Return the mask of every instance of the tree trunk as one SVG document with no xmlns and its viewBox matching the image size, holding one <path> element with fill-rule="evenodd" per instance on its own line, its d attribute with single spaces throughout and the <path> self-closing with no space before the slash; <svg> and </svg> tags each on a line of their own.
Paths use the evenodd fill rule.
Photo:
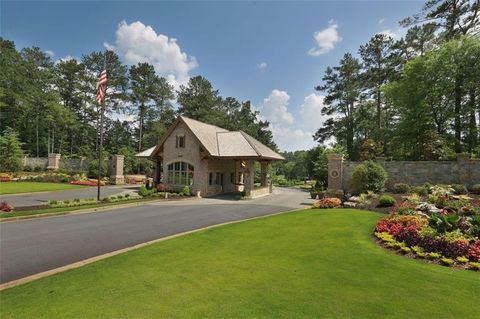
<svg viewBox="0 0 480 319">
<path fill-rule="evenodd" d="M 477 145 L 477 127 L 475 109 L 475 90 L 471 89 L 469 93 L 469 113 L 470 111 L 469 118 L 469 134 L 468 147 L 468 151 L 470 154 L 474 150 Z"/>
<path fill-rule="evenodd" d="M 377 128 L 380 129 L 381 127 L 381 98 L 380 87 L 377 87 L 376 99 L 377 105 L 377 115 L 376 113 Z"/>
<path fill-rule="evenodd" d="M 463 77 L 459 75 L 455 80 L 455 87 L 454 92 L 455 96 L 454 103 L 454 120 L 455 142 L 455 149 L 456 153 L 462 153 L 461 136 L 461 129 L 462 131 L 461 122 L 461 108 Z"/>
</svg>

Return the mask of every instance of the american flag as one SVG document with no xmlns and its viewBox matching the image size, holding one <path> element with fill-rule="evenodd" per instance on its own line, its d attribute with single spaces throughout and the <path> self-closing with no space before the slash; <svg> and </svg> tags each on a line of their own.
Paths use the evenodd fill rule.
<svg viewBox="0 0 480 319">
<path fill-rule="evenodd" d="M 107 71 L 105 70 L 103 71 L 102 71 L 99 77 L 98 83 L 96 96 L 96 100 L 98 103 L 102 103 L 104 101 L 106 93 L 107 83 Z"/>
</svg>

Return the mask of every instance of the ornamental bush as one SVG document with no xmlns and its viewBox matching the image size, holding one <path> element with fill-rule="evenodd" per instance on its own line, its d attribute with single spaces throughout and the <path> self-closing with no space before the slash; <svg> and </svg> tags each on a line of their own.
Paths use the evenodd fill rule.
<svg viewBox="0 0 480 319">
<path fill-rule="evenodd" d="M 455 194 L 458 195 L 463 195 L 468 193 L 468 191 L 465 185 L 461 184 L 455 184 L 451 185 L 452 189 L 453 189 Z"/>
<path fill-rule="evenodd" d="M 396 203 L 396 202 L 395 198 L 389 195 L 382 195 L 379 200 L 379 202 L 380 206 L 385 207 L 390 207 L 395 205 Z"/>
<path fill-rule="evenodd" d="M 471 188 L 472 193 L 479 194 L 480 194 L 480 184 L 474 184 Z"/>
<path fill-rule="evenodd" d="M 384 168 L 379 164 L 375 162 L 371 161 L 367 161 L 362 164 L 358 165 L 355 169 L 352 175 L 352 185 L 355 190 L 359 192 L 364 192 L 368 191 L 379 192 L 384 188 L 388 175 Z"/>
<path fill-rule="evenodd" d="M 393 189 L 394 193 L 401 194 L 406 194 L 410 192 L 411 188 L 408 184 L 404 183 L 396 183 L 398 184 L 394 184 Z"/>
</svg>

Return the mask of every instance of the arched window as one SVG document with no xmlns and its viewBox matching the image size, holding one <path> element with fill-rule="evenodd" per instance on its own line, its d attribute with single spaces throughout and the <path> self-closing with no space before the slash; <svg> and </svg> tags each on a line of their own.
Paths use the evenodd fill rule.
<svg viewBox="0 0 480 319">
<path fill-rule="evenodd" d="M 193 165 L 183 162 L 176 162 L 168 165 L 167 170 L 167 183 L 177 185 L 193 185 L 194 167 Z"/>
</svg>

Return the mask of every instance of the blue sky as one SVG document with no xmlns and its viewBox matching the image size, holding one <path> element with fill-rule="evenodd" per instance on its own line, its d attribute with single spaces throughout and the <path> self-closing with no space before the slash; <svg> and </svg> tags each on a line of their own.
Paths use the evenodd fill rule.
<svg viewBox="0 0 480 319">
<path fill-rule="evenodd" d="M 52 54 L 53 59 L 60 59 L 68 56 L 77 58 L 94 50 L 103 50 L 106 46 L 116 50 L 127 65 L 145 60 L 154 64 L 158 73 L 169 78 L 174 85 L 186 82 L 190 76 L 201 75 L 210 80 L 223 96 L 232 96 L 240 100 L 250 100 L 261 113 L 262 117 L 271 121 L 275 140 L 282 150 L 305 149 L 315 145 L 311 136 L 324 119 L 320 114 L 323 96 L 312 88 L 319 83 L 327 66 L 335 65 L 346 51 L 356 53 L 360 45 L 366 43 L 375 33 L 385 32 L 397 37 L 402 36 L 405 31 L 399 28 L 398 21 L 420 11 L 424 1 L 369 1 L 263 2 L 188 2 L 128 1 L 114 2 L 72 1 L 34 2 L 18 1 L 1 3 L 0 35 L 15 42 L 18 48 L 35 45 Z"/>
</svg>

